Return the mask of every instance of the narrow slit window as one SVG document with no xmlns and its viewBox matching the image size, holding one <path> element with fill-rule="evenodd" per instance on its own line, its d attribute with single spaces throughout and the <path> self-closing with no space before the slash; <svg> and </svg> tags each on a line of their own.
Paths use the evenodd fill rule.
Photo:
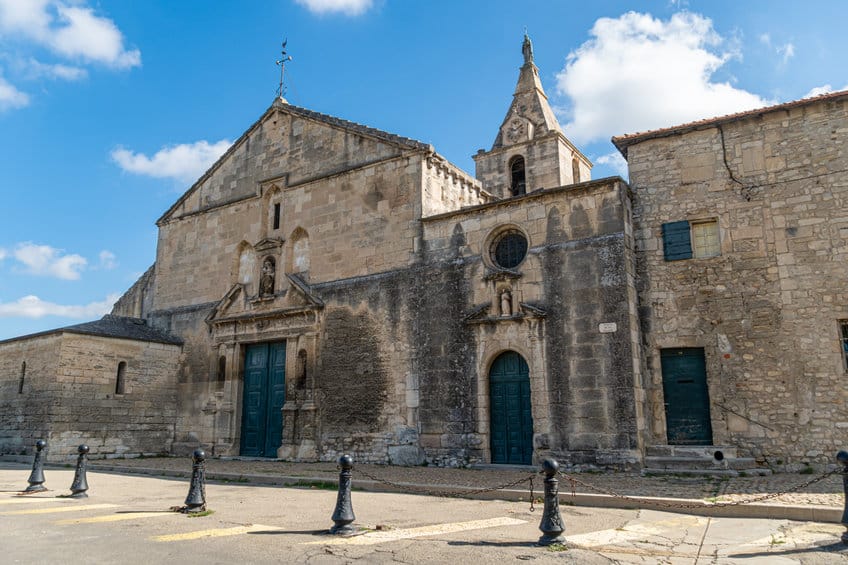
<svg viewBox="0 0 848 565">
<path fill-rule="evenodd" d="M 26 366 L 26 362 L 24 361 L 21 365 L 21 369 L 19 383 L 18 393 L 21 394 L 23 393 L 24 384 L 25 382 Z"/>
<path fill-rule="evenodd" d="M 125 394 L 125 382 L 126 362 L 122 361 L 118 364 L 116 379 L 115 394 L 117 395 L 121 395 Z"/>
<path fill-rule="evenodd" d="M 578 160 L 576 158 L 572 160 L 572 167 L 573 183 L 577 183 L 581 182 L 580 173 L 580 169 Z"/>
<path fill-rule="evenodd" d="M 848 320 L 840 320 L 839 323 L 840 328 L 841 348 L 842 355 L 846 372 L 848 372 Z"/>
<path fill-rule="evenodd" d="M 523 157 L 517 156 L 510 162 L 511 184 L 510 188 L 512 196 L 518 196 L 526 193 L 526 185 L 525 162 Z"/>
<path fill-rule="evenodd" d="M 223 386 L 226 380 L 226 367 L 227 361 L 226 356 L 220 356 L 218 360 L 217 380 L 218 386 Z"/>
<path fill-rule="evenodd" d="M 274 203 L 273 220 L 273 229 L 276 230 L 280 228 L 281 203 Z"/>
</svg>

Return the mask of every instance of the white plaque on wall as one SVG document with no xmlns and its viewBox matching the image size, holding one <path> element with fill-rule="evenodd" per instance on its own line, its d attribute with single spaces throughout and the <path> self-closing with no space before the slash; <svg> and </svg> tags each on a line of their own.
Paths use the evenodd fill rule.
<svg viewBox="0 0 848 565">
<path fill-rule="evenodd" d="M 600 333 L 613 333 L 617 331 L 617 324 L 614 322 L 610 322 L 606 323 L 599 323 L 598 329 Z"/>
</svg>

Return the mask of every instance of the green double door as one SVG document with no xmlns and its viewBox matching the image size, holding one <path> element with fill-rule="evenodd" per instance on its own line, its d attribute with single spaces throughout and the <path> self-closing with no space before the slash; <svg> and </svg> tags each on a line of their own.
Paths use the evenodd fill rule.
<svg viewBox="0 0 848 565">
<path fill-rule="evenodd" d="M 240 454 L 244 456 L 269 457 L 276 457 L 282 438 L 282 408 L 285 402 L 285 363 L 286 359 L 285 342 L 256 344 L 247 346 L 245 354 L 242 424 Z"/>
<path fill-rule="evenodd" d="M 704 349 L 699 348 L 661 349 L 661 361 L 668 444 L 673 445 L 713 445 L 710 415 L 710 404 L 706 376 Z"/>
<path fill-rule="evenodd" d="M 492 463 L 499 464 L 515 464 L 530 465 L 532 461 L 533 424 L 531 411 L 529 369 L 527 363 L 517 352 L 506 352 L 499 356 L 493 364 L 490 371 L 491 443 Z"/>
</svg>

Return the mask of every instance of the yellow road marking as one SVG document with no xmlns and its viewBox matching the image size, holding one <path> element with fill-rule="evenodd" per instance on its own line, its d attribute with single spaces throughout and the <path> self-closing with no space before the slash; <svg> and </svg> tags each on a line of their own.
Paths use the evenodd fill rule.
<svg viewBox="0 0 848 565">
<path fill-rule="evenodd" d="M 118 505 L 110 504 L 92 504 L 90 505 L 68 505 L 63 507 L 47 508 L 31 509 L 27 510 L 9 511 L 0 512 L 0 515 L 16 515 L 41 514 L 78 511 L 99 509 L 112 508 L 118 507 Z"/>
<path fill-rule="evenodd" d="M 161 511 L 157 512 L 131 512 L 98 516 L 85 518 L 69 519 L 61 520 L 54 523 L 61 525 L 71 524 L 90 523 L 113 522 L 160 516 L 179 516 L 174 512 L 170 512 Z"/>
<path fill-rule="evenodd" d="M 0 505 L 30 504 L 41 502 L 52 502 L 73 503 L 72 501 L 53 497 L 49 498 L 41 497 L 31 498 L 33 497 L 19 497 L 12 499 L 0 499 Z"/>
<path fill-rule="evenodd" d="M 329 537 L 324 540 L 316 542 L 308 542 L 312 544 L 335 545 L 341 544 L 354 545 L 370 545 L 406 539 L 445 534 L 477 529 L 523 524 L 527 521 L 514 518 L 503 517 L 490 519 L 454 523 L 440 524 L 412 528 L 369 532 L 359 536 L 343 538 Z"/>
<path fill-rule="evenodd" d="M 159 542 L 184 541 L 208 537 L 221 537 L 237 535 L 258 531 L 282 531 L 282 528 L 257 524 L 253 525 L 203 530 L 196 531 L 177 534 L 162 535 L 152 537 L 151 540 Z"/>
</svg>

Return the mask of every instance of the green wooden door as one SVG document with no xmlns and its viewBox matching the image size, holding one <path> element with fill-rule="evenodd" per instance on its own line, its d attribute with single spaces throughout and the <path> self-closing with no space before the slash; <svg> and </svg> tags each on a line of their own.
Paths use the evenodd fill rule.
<svg viewBox="0 0 848 565">
<path fill-rule="evenodd" d="M 245 357 L 242 428 L 240 453 L 245 456 L 276 457 L 282 436 L 282 407 L 285 402 L 285 342 L 281 343 L 267 343 L 251 345 L 246 348 Z"/>
<path fill-rule="evenodd" d="M 700 348 L 682 348 L 661 350 L 661 360 L 668 443 L 672 445 L 712 445 L 712 434 L 710 416 L 710 405 L 706 377 L 704 350 Z"/>
<path fill-rule="evenodd" d="M 490 411 L 492 464 L 532 464 L 532 449 L 533 427 L 530 397 L 529 369 L 525 360 L 516 352 L 507 352 L 497 357 L 490 370 Z"/>
</svg>

